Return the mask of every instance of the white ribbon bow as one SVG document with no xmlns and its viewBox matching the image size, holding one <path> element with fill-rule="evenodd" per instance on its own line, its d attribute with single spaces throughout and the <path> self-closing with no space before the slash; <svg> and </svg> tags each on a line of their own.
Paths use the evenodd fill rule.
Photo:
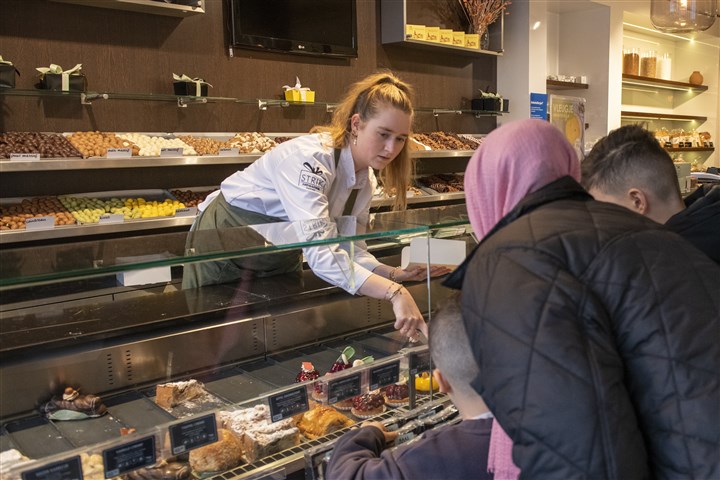
<svg viewBox="0 0 720 480">
<path fill-rule="evenodd" d="M 196 92 L 195 96 L 201 96 L 201 85 L 205 84 L 212 88 L 212 85 L 205 81 L 201 78 L 192 78 L 184 74 L 181 76 L 177 76 L 179 75 L 173 73 L 173 80 L 180 82 L 186 82 L 195 83 L 196 88 Z"/>
<path fill-rule="evenodd" d="M 296 83 L 294 87 L 291 87 L 287 85 L 285 85 L 281 88 L 284 88 L 286 92 L 287 91 L 298 91 L 300 96 L 301 101 L 306 101 L 306 92 L 310 91 L 311 89 L 307 87 L 302 87 L 300 82 L 299 77 L 296 76 Z"/>
<path fill-rule="evenodd" d="M 0 56 L 0 64 L 12 66 L 13 64 L 12 62 L 5 60 L 4 61 L 1 55 Z"/>
</svg>

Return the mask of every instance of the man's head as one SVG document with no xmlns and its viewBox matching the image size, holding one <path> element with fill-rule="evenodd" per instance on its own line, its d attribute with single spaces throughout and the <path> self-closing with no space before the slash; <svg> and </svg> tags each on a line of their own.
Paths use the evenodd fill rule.
<svg viewBox="0 0 720 480">
<path fill-rule="evenodd" d="M 437 368 L 433 373 L 442 391 L 448 393 L 464 418 L 470 418 L 485 412 L 487 408 L 481 398 L 469 383 L 478 375 L 479 370 L 471 351 L 469 341 L 462 320 L 459 296 L 453 296 L 440 307 L 429 324 L 429 341 L 432 360 Z"/>
<path fill-rule="evenodd" d="M 649 217 L 659 223 L 664 223 L 672 216 L 684 208 L 673 161 L 651 133 L 639 126 L 631 125 L 622 127 L 611 132 L 597 143 L 581 164 L 581 183 L 596 200 L 614 203 L 625 207 Z"/>
</svg>

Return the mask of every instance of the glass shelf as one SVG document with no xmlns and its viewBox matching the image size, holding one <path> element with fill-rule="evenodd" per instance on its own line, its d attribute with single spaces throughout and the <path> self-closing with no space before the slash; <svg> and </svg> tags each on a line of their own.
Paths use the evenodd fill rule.
<svg viewBox="0 0 720 480">
<path fill-rule="evenodd" d="M 567 90 L 588 89 L 589 85 L 584 83 L 572 82 L 561 81 L 555 80 L 546 80 L 546 88 L 549 90 Z"/>
<path fill-rule="evenodd" d="M 338 104 L 331 102 L 293 102 L 281 99 L 247 99 L 230 97 L 200 96 L 179 96 L 171 94 L 152 93 L 112 92 L 89 91 L 85 92 L 69 92 L 35 89 L 18 89 L 0 88 L 0 96 L 25 96 L 45 98 L 65 98 L 78 100 L 85 105 L 91 105 L 94 101 L 103 100 L 130 100 L 168 102 L 177 103 L 179 107 L 185 107 L 192 104 L 205 104 L 228 103 L 247 105 L 255 105 L 260 110 L 279 107 L 284 108 L 293 107 L 317 108 L 332 112 Z M 414 110 L 419 113 L 431 113 L 436 116 L 446 114 L 471 114 L 477 117 L 492 116 L 498 116 L 508 112 L 494 111 L 479 111 L 475 110 L 431 107 L 419 107 Z"/>
<path fill-rule="evenodd" d="M 184 17 L 204 13 L 204 0 L 200 0 L 199 5 L 195 6 L 183 5 L 160 2 L 153 0 L 96 0 L 89 2 L 86 0 L 52 0 L 56 2 L 76 4 L 80 5 L 130 11 L 159 15 L 169 16 Z"/>
<path fill-rule="evenodd" d="M 156 235 L 92 241 L 79 243 L 2 249 L 0 253 L 0 289 L 109 275 L 117 273 L 159 267 L 176 266 L 191 262 L 220 260 L 243 256 L 377 239 L 398 238 L 397 243 L 403 243 L 401 239 L 427 235 L 433 229 L 468 224 L 464 205 L 432 208 L 373 214 L 371 222 L 359 222 L 353 217 L 341 217 L 335 220 L 325 218 L 294 222 L 283 222 L 220 230 L 169 233 Z M 193 244 L 231 246 L 199 254 L 184 251 L 188 235 L 194 235 Z"/>
</svg>

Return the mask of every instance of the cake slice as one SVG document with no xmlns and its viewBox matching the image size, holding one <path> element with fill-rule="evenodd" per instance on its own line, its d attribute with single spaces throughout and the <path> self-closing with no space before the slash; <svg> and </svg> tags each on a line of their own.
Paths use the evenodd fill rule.
<svg viewBox="0 0 720 480">
<path fill-rule="evenodd" d="M 174 382 L 156 385 L 156 403 L 163 408 L 168 409 L 172 408 L 184 402 L 207 394 L 203 384 L 196 380 L 192 379 L 187 381 Z"/>
</svg>

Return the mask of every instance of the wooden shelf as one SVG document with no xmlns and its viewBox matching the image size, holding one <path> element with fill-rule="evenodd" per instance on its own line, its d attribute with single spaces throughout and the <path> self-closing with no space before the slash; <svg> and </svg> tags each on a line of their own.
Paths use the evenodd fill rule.
<svg viewBox="0 0 720 480">
<path fill-rule="evenodd" d="M 86 0 L 51 0 L 57 2 L 74 4 L 92 7 L 97 7 L 159 15 L 181 17 L 187 17 L 192 15 L 205 13 L 204 8 L 205 0 L 200 0 L 199 6 L 191 6 L 167 3 L 151 0 L 95 0 L 90 2 Z"/>
<path fill-rule="evenodd" d="M 570 82 L 554 80 L 546 80 L 546 88 L 549 90 L 567 90 L 588 89 L 589 85 L 584 83 Z"/>
<path fill-rule="evenodd" d="M 711 147 L 697 147 L 669 148 L 665 147 L 664 149 L 670 153 L 685 152 L 714 152 L 715 149 Z"/>
<path fill-rule="evenodd" d="M 451 53 L 472 56 L 476 56 L 482 54 L 500 56 L 504 53 L 501 51 L 494 51 L 475 49 L 431 42 L 419 40 L 407 39 L 397 42 L 388 42 L 384 45 L 401 45 L 417 49 L 433 51 L 445 50 Z"/>
<path fill-rule="evenodd" d="M 623 74 L 622 77 L 622 81 L 623 85 L 631 85 L 649 87 L 661 89 L 679 91 L 700 93 L 708 90 L 708 86 L 704 85 L 696 85 L 688 83 L 640 76 Z"/>
<path fill-rule="evenodd" d="M 652 119 L 658 120 L 681 121 L 696 121 L 702 123 L 706 121 L 708 117 L 700 116 L 682 115 L 658 113 L 639 112 L 621 111 L 621 118 L 629 118 Z"/>
</svg>

